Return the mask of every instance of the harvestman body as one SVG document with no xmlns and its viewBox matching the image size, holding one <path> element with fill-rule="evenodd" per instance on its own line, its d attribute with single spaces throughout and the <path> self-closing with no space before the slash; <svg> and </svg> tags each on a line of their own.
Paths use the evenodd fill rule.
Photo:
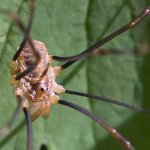
<svg viewBox="0 0 150 150">
<path fill-rule="evenodd" d="M 19 80 L 15 80 L 16 75 L 30 67 L 35 61 L 35 59 L 36 59 L 31 46 L 30 46 L 29 42 L 25 45 L 21 53 L 16 61 L 11 61 L 11 63 L 10 67 L 12 76 L 11 80 L 11 84 L 14 88 L 15 97 L 16 96 L 20 96 L 22 99 L 22 108 L 28 108 L 31 116 L 32 120 L 35 120 L 39 115 L 43 115 L 44 118 L 47 119 L 49 115 L 51 103 L 54 104 L 58 103 L 59 97 L 54 93 L 64 93 L 65 91 L 66 90 L 62 87 L 64 86 L 59 85 L 55 82 L 55 78 L 59 73 L 61 71 L 61 67 L 52 67 L 51 65 L 52 61 L 52 57 L 48 54 L 47 49 L 44 44 L 44 43 L 34 40 L 32 40 L 32 42 L 35 48 L 38 52 L 40 54 L 41 58 L 38 64 L 34 70 L 30 73 L 24 77 Z"/>
<path fill-rule="evenodd" d="M 112 39 L 130 29 L 134 27 L 150 14 L 150 7 L 144 10 L 132 21 L 128 23 L 114 32 L 100 40 L 96 43 L 79 54 L 72 56 L 67 57 L 51 56 L 49 55 L 45 46 L 42 42 L 31 40 L 30 33 L 34 14 L 35 6 L 35 0 L 30 0 L 30 13 L 28 23 L 26 28 L 20 18 L 15 14 L 9 11 L 0 9 L 1 12 L 6 14 L 18 25 L 19 29 L 23 32 L 24 36 L 23 40 L 20 45 L 18 49 L 11 62 L 11 75 L 12 73 L 11 83 L 14 88 L 14 93 L 22 107 L 26 118 L 27 128 L 27 150 L 32 150 L 32 126 L 30 118 L 34 121 L 38 116 L 42 115 L 45 119 L 48 118 L 51 104 L 60 104 L 74 109 L 84 114 L 90 118 L 112 135 L 115 139 L 119 141 L 123 147 L 127 150 L 134 150 L 134 147 L 117 131 L 106 123 L 100 118 L 91 112 L 84 108 L 71 102 L 66 101 L 60 99 L 56 93 L 63 93 L 77 95 L 104 101 L 119 105 L 136 111 L 150 113 L 150 111 L 133 105 L 131 105 L 115 100 L 100 96 L 89 95 L 89 94 L 64 89 L 63 86 L 59 85 L 54 81 L 56 77 L 60 72 L 79 60 L 85 58 L 89 56 L 98 48 Z M 52 67 L 51 64 L 53 60 L 61 61 L 66 62 L 61 66 Z M 7 126 L 10 127 L 14 119 L 16 112 L 15 112 Z M 108 53 L 102 53 L 99 55 L 104 55 Z M 110 51 L 110 54 L 116 53 Z"/>
</svg>

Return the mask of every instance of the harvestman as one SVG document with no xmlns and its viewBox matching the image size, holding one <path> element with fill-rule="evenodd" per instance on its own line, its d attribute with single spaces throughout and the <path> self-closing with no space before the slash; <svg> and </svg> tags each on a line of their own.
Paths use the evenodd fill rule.
<svg viewBox="0 0 150 150">
<path fill-rule="evenodd" d="M 14 88 L 14 93 L 17 98 L 18 102 L 18 106 L 15 111 L 13 115 L 7 124 L 7 128 L 10 128 L 15 118 L 17 113 L 21 106 L 25 115 L 27 127 L 27 149 L 32 150 L 32 125 L 31 121 L 42 115 L 46 119 L 48 118 L 51 104 L 59 104 L 67 106 L 76 110 L 84 114 L 90 118 L 102 127 L 121 143 L 125 150 L 134 150 L 134 148 L 129 141 L 124 138 L 118 131 L 107 124 L 102 120 L 94 114 L 76 104 L 60 99 L 57 93 L 63 93 L 76 95 L 95 99 L 115 104 L 137 111 L 141 112 L 150 113 L 150 111 L 142 108 L 124 103 L 111 99 L 99 96 L 90 95 L 88 94 L 75 91 L 67 90 L 62 86 L 57 84 L 55 81 L 56 76 L 60 74 L 59 73 L 79 60 L 85 58 L 89 56 L 99 47 L 103 45 L 117 36 L 130 29 L 134 27 L 150 14 L 150 7 L 145 9 L 133 20 L 111 34 L 105 37 L 81 53 L 73 56 L 67 57 L 52 56 L 48 54 L 47 50 L 44 43 L 34 40 L 30 37 L 30 33 L 34 14 L 35 6 L 35 0 L 30 0 L 30 11 L 29 20 L 26 28 L 20 18 L 16 14 L 3 9 L 0 10 L 1 12 L 6 14 L 18 25 L 19 29 L 23 32 L 24 36 L 23 40 L 18 49 L 12 60 L 10 65 L 12 77 L 11 78 L 11 83 Z M 52 67 L 51 65 L 55 61 L 60 61 L 65 62 L 62 66 L 58 66 Z M 106 52 L 101 51 L 100 54 L 101 55 L 109 54 L 114 52 Z"/>
</svg>

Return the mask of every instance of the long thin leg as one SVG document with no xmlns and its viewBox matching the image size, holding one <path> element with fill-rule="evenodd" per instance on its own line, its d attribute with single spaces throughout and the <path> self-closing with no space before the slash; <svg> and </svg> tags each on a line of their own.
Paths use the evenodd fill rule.
<svg viewBox="0 0 150 150">
<path fill-rule="evenodd" d="M 12 115 L 4 127 L 0 129 L 0 138 L 2 138 L 6 136 L 9 132 L 13 124 L 16 119 L 16 118 L 20 111 L 21 102 L 22 101 L 18 100 L 18 104 L 13 113 L 12 114 Z"/>
<path fill-rule="evenodd" d="M 108 132 L 118 141 L 119 141 L 122 146 L 127 150 L 134 150 L 134 148 L 130 143 L 130 142 L 123 137 L 118 131 L 107 124 L 100 118 L 97 117 L 97 116 L 86 109 L 81 107 L 81 106 L 75 104 L 67 101 L 61 100 L 58 101 L 59 104 L 67 106 L 76 110 L 82 113 L 90 118 L 94 121 L 99 125 L 102 127 Z"/>
<path fill-rule="evenodd" d="M 19 80 L 26 75 L 32 71 L 37 65 L 40 59 L 40 56 L 38 52 L 36 51 L 32 42 L 30 39 L 31 39 L 29 35 L 31 31 L 33 20 L 34 13 L 35 9 L 35 0 L 30 0 L 30 12 L 29 19 L 26 29 L 22 32 L 24 32 L 24 36 L 23 40 L 20 45 L 20 46 L 13 58 L 13 61 L 17 60 L 17 59 L 19 55 L 23 49 L 23 48 L 28 40 L 30 44 L 31 48 L 32 47 L 35 57 L 36 55 L 36 60 L 33 64 L 33 65 L 29 67 L 29 68 L 18 75 L 16 76 L 16 80 Z"/>
<path fill-rule="evenodd" d="M 24 107 L 23 110 L 25 117 L 25 119 L 27 127 L 27 143 L 26 150 L 32 150 L 33 148 L 32 149 L 33 145 L 33 141 L 32 143 L 33 139 L 33 135 L 31 134 L 33 134 L 32 129 L 32 123 L 30 115 L 28 109 Z M 17 97 L 18 101 L 21 101 L 22 103 L 22 99 L 21 96 L 18 95 Z"/>
<path fill-rule="evenodd" d="M 11 127 L 15 120 L 20 111 L 21 102 L 19 101 L 18 100 L 18 104 L 11 117 L 9 121 L 8 121 L 6 126 L 10 128 L 11 128 Z"/>
<path fill-rule="evenodd" d="M 103 49 L 105 48 L 98 49 L 93 51 L 89 57 L 96 56 L 105 56 L 109 55 L 122 56 L 132 56 L 134 55 L 139 56 L 143 55 L 142 56 L 149 53 L 149 45 L 144 43 L 143 44 L 139 44 L 141 45 L 135 47 L 131 49 Z"/>
<path fill-rule="evenodd" d="M 23 48 L 25 44 L 30 38 L 30 36 L 29 36 L 32 26 L 33 19 L 35 7 L 35 0 L 30 0 L 30 6 L 29 4 L 30 8 L 29 19 L 27 25 L 27 27 L 25 27 L 22 21 L 19 16 L 15 13 L 5 9 L 1 8 L 0 7 L 0 12 L 7 15 L 8 16 L 16 23 L 19 28 L 23 33 L 24 35 L 23 40 L 20 45 L 12 60 L 15 61 L 16 61 L 19 55 L 23 49 Z"/>
<path fill-rule="evenodd" d="M 138 24 L 150 14 L 150 7 L 149 7 L 145 9 L 133 20 L 119 29 L 107 36 L 102 39 L 87 49 L 81 53 L 73 56 L 65 57 L 53 56 L 52 58 L 55 60 L 67 62 L 66 64 L 62 65 L 62 69 L 64 69 L 68 67 L 72 64 L 81 59 L 89 56 L 94 50 L 103 45 L 114 38 L 130 29 L 134 27 Z"/>
<path fill-rule="evenodd" d="M 32 150 L 32 142 L 33 144 L 32 140 L 33 142 L 32 138 L 33 140 L 32 133 L 32 123 L 29 112 L 27 108 L 23 108 L 23 111 L 25 115 L 25 119 L 27 127 L 27 146 L 26 150 Z M 7 135 L 9 131 L 8 130 L 12 125 L 14 122 L 18 113 L 19 113 L 20 107 L 22 102 L 22 98 L 19 96 L 17 96 L 18 104 L 18 106 L 14 112 L 12 116 L 6 125 L 6 127 L 5 127 L 1 130 L 0 135 L 4 134 L 3 133 L 6 135 L 3 135 L 3 137 L 1 137 L 0 138 L 3 138 L 5 136 Z"/>
<path fill-rule="evenodd" d="M 35 0 L 30 0 L 30 10 L 28 23 L 26 29 L 24 29 L 24 36 L 23 40 L 20 45 L 16 53 L 13 58 L 13 61 L 16 61 L 20 54 L 23 49 L 23 48 L 28 40 L 29 39 L 29 35 L 31 31 L 33 20 L 34 13 L 35 9 Z"/>
<path fill-rule="evenodd" d="M 32 135 L 33 137 L 32 132 L 32 124 L 29 112 L 27 108 L 23 108 L 23 109 L 25 116 L 27 127 L 27 148 L 25 149 L 30 150 L 32 150 L 33 144 L 32 146 L 33 142 L 32 143 L 33 139 Z"/>
<path fill-rule="evenodd" d="M 109 98 L 102 96 L 97 96 L 81 92 L 68 90 L 65 90 L 66 95 L 67 94 L 70 94 L 80 96 L 91 98 L 93 99 L 102 101 L 110 103 L 124 107 L 138 112 L 142 112 L 150 114 L 150 110 L 144 109 L 138 106 L 128 104 L 114 99 Z"/>
<path fill-rule="evenodd" d="M 16 80 L 19 80 L 26 75 L 32 71 L 37 65 L 40 60 L 41 59 L 39 54 L 36 49 L 35 49 L 33 44 L 31 40 L 31 37 L 29 35 L 31 30 L 33 19 L 35 7 L 35 0 L 30 0 L 30 15 L 29 20 L 27 26 L 28 27 L 25 27 L 19 16 L 16 14 L 7 10 L 0 8 L 0 11 L 5 14 L 9 16 L 18 26 L 21 31 L 23 32 L 24 36 L 22 43 L 21 43 L 19 48 L 15 55 L 14 54 L 13 61 L 15 61 L 16 60 L 23 49 L 23 48 L 25 45 L 28 40 L 33 51 L 36 58 L 36 59 L 32 66 L 28 67 L 27 70 L 26 70 L 22 72 L 18 75 L 16 76 Z"/>
</svg>

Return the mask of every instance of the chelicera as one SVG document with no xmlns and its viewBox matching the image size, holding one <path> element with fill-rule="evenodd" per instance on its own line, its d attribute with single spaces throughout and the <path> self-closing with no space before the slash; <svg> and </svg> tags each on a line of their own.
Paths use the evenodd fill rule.
<svg viewBox="0 0 150 150">
<path fill-rule="evenodd" d="M 35 0 L 30 0 L 30 14 L 28 23 L 26 27 L 24 25 L 22 21 L 18 15 L 9 11 L 1 9 L 1 12 L 8 15 L 18 26 L 24 35 L 24 38 L 12 60 L 10 65 L 12 77 L 11 80 L 11 84 L 14 88 L 14 93 L 18 101 L 18 106 L 12 117 L 7 125 L 8 128 L 14 120 L 16 113 L 21 106 L 25 114 L 27 126 L 27 149 L 32 150 L 32 125 L 31 120 L 36 120 L 39 116 L 43 116 L 46 120 L 48 118 L 50 111 L 51 104 L 59 104 L 67 106 L 76 110 L 84 114 L 90 118 L 112 135 L 126 150 L 135 150 L 131 143 L 125 138 L 115 129 L 110 126 L 106 123 L 100 118 L 86 109 L 79 106 L 71 102 L 66 101 L 61 99 L 57 94 L 63 93 L 76 95 L 86 97 L 92 98 L 96 100 L 100 100 L 111 103 L 115 104 L 137 111 L 141 112 L 150 113 L 150 111 L 133 105 L 131 105 L 115 100 L 99 96 L 92 95 L 76 91 L 67 90 L 62 86 L 56 83 L 55 79 L 58 74 L 62 71 L 81 59 L 88 57 L 93 54 L 95 50 L 112 39 L 126 31 L 134 27 L 150 14 L 150 7 L 145 9 L 133 20 L 111 34 L 105 37 L 84 51 L 79 54 L 73 56 L 65 57 L 53 56 L 48 54 L 47 49 L 43 43 L 39 41 L 35 40 L 30 37 L 30 33 L 34 14 L 35 6 Z M 52 61 L 61 61 L 66 63 L 60 66 L 52 66 Z M 98 53 L 101 55 L 106 55 L 114 52 L 106 52 L 102 51 Z"/>
</svg>

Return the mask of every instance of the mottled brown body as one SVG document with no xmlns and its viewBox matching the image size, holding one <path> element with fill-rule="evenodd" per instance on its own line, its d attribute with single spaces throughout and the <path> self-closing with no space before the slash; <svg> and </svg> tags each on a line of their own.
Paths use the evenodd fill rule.
<svg viewBox="0 0 150 150">
<path fill-rule="evenodd" d="M 52 60 L 51 56 L 49 55 L 45 46 L 44 43 L 34 40 L 32 40 L 35 49 L 39 54 L 41 58 L 37 66 L 32 72 L 28 74 L 24 77 L 19 80 L 15 80 L 16 75 L 17 75 L 21 72 L 22 72 L 34 64 L 36 58 L 31 47 L 29 43 L 27 42 L 20 55 L 16 61 L 11 61 L 11 67 L 10 65 L 12 77 L 11 79 L 11 83 L 14 88 L 14 92 L 15 96 L 21 96 L 23 100 L 22 103 L 22 107 L 25 107 L 29 109 L 32 120 L 35 120 L 38 116 L 43 115 L 44 119 L 48 118 L 50 110 L 51 103 L 57 103 L 59 99 L 59 97 L 54 93 L 63 93 L 65 90 L 62 86 L 57 84 L 55 81 L 56 76 L 58 75 L 61 70 L 59 66 L 53 67 L 51 66 Z"/>
</svg>

